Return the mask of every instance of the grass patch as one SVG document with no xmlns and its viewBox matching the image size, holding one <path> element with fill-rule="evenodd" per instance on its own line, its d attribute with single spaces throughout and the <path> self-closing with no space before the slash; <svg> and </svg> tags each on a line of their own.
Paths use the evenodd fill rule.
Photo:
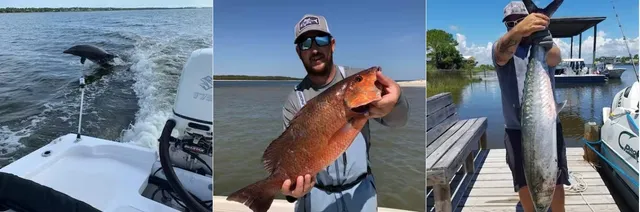
<svg viewBox="0 0 640 212">
<path fill-rule="evenodd" d="M 450 92 L 452 96 L 455 103 L 460 103 L 462 96 L 462 92 L 465 87 L 471 83 L 481 81 L 481 79 L 472 77 L 469 71 L 455 70 L 440 70 L 427 66 L 427 90 L 426 92 L 428 97 L 441 93 L 446 92 Z"/>
</svg>

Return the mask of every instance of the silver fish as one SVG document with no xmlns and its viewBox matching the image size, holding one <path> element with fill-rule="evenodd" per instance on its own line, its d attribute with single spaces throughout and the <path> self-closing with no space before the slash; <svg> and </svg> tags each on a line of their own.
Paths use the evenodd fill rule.
<svg viewBox="0 0 640 212">
<path fill-rule="evenodd" d="M 521 117 L 522 147 L 524 173 L 536 212 L 546 212 L 550 207 L 559 174 L 557 148 L 556 125 L 558 114 L 564 104 L 556 105 L 551 80 L 550 69 L 546 63 L 545 55 L 552 44 L 551 34 L 541 36 L 546 38 L 546 43 L 532 42 L 527 70 L 524 83 Z M 529 12 L 540 12 L 550 17 L 560 5 L 563 0 L 555 0 L 543 9 L 538 9 L 531 0 L 523 1 Z M 549 31 L 544 32 L 530 36 L 540 38 L 540 35 Z"/>
</svg>

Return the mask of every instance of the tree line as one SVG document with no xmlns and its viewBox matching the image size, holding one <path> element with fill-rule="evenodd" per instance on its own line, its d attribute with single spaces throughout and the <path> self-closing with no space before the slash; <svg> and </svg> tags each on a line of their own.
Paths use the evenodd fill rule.
<svg viewBox="0 0 640 212">
<path fill-rule="evenodd" d="M 427 69 L 452 70 L 464 70 L 469 71 L 473 70 L 477 71 L 488 70 L 495 70 L 492 65 L 483 64 L 478 66 L 478 62 L 472 57 L 465 59 L 455 47 L 459 44 L 454 38 L 452 34 L 440 29 L 431 29 L 426 32 L 426 40 L 427 56 L 429 59 L 427 62 Z"/>
<path fill-rule="evenodd" d="M 29 8 L 21 8 L 7 7 L 5 8 L 0 8 L 0 13 L 22 13 L 45 12 L 75 12 L 98 11 L 105 11 L 128 10 L 137 10 L 172 9 L 188 9 L 207 8 L 211 7 L 149 7 L 127 8 L 101 7 L 94 8 L 86 7 L 72 7 L 50 8 L 46 7 L 38 8 L 33 7 Z"/>
<path fill-rule="evenodd" d="M 213 78 L 215 80 L 301 80 L 301 78 L 288 77 L 284 76 L 258 76 L 238 75 L 214 75 Z"/>
</svg>

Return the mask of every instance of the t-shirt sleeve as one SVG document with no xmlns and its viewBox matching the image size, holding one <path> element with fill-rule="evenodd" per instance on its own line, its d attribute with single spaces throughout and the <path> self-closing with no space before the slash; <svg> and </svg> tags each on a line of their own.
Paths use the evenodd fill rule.
<svg viewBox="0 0 640 212">
<path fill-rule="evenodd" d="M 295 91 L 292 91 L 288 96 L 284 103 L 282 112 L 283 122 L 283 131 L 288 127 L 289 123 L 294 117 L 298 110 L 297 104 L 296 101 L 298 100 Z"/>
<path fill-rule="evenodd" d="M 396 104 L 392 110 L 387 115 L 383 117 L 378 119 L 379 118 L 373 119 L 381 124 L 388 127 L 400 127 L 406 125 L 407 121 L 408 121 L 409 105 L 408 101 L 401 91 L 400 95 Z"/>
</svg>

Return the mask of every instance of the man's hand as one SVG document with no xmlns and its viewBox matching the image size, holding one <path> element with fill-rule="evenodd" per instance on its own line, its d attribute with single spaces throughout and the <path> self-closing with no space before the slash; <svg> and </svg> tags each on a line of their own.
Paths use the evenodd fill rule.
<svg viewBox="0 0 640 212">
<path fill-rule="evenodd" d="M 298 199 L 299 198 L 307 194 L 315 184 L 315 178 L 308 174 L 307 173 L 304 177 L 302 176 L 298 176 L 297 178 L 297 182 L 295 183 L 295 187 L 292 191 L 291 185 L 292 187 L 292 183 L 290 179 L 285 180 L 281 188 L 282 195 L 283 194 L 287 196 L 291 196 Z"/>
<path fill-rule="evenodd" d="M 550 18 L 547 16 L 543 14 L 539 13 L 532 13 L 527 16 L 520 22 L 515 26 L 513 30 L 517 33 L 521 35 L 523 37 L 527 37 L 531 35 L 533 33 L 544 29 L 548 26 L 550 22 Z"/>
<path fill-rule="evenodd" d="M 372 118 L 380 118 L 385 116 L 392 111 L 396 104 L 399 98 L 401 90 L 400 87 L 394 80 L 383 75 L 380 70 L 377 74 L 377 81 L 382 87 L 382 99 L 378 101 L 371 103 L 369 113 Z"/>
</svg>

